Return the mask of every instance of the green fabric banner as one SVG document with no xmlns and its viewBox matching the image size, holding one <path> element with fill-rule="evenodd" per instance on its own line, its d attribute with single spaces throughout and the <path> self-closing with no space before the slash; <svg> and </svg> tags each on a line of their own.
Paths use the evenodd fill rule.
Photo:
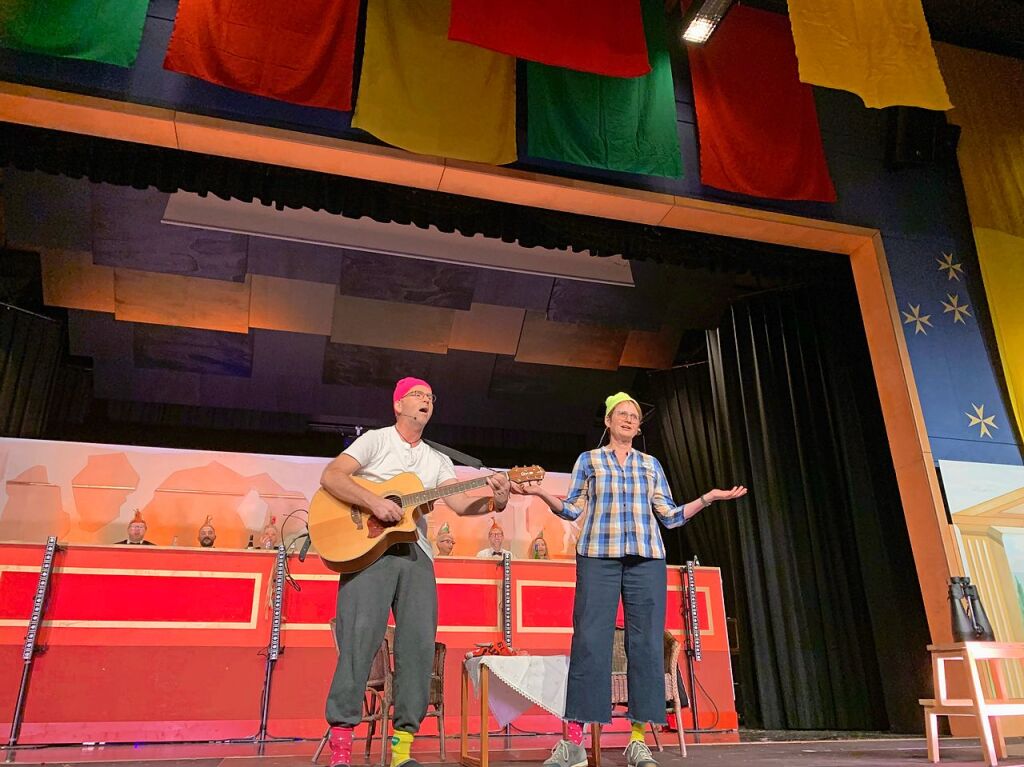
<svg viewBox="0 0 1024 767">
<path fill-rule="evenodd" d="M 149 0 L 0 0 L 0 45 L 41 54 L 89 60 L 125 67 L 131 67 L 137 56 Z"/>
<path fill-rule="evenodd" d="M 618 78 L 585 73 L 528 62 L 527 96 L 528 100 L 528 155 L 580 165 L 641 174 L 674 177 L 683 175 L 677 131 L 676 105 L 670 59 L 666 44 L 664 0 L 641 0 L 651 73 L 637 78 Z"/>
</svg>

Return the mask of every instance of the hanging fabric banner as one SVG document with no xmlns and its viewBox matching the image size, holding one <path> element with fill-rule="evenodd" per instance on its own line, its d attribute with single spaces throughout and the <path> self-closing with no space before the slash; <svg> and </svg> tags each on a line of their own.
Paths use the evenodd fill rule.
<svg viewBox="0 0 1024 767">
<path fill-rule="evenodd" d="M 283 3 L 278 0 L 180 0 L 176 20 L 164 64 L 165 68 L 235 90 L 296 104 L 346 111 L 351 110 L 354 49 L 359 10 L 358 0 L 306 3 Z"/>
<path fill-rule="evenodd" d="M 452 0 L 449 38 L 539 63 L 607 76 L 635 77 L 650 73 L 640 0 L 512 0 L 496 3 L 491 0 Z"/>
<path fill-rule="evenodd" d="M 60 57 L 83 59 L 125 67 L 133 66 L 138 53 L 149 0 L 11 0 L 0 0 L 0 46 Z"/>
<path fill-rule="evenodd" d="M 1012 58 L 942 44 L 935 46 L 941 67 L 956 106 L 947 116 L 950 122 L 962 127 L 957 152 L 985 290 L 1005 380 L 1019 431 L 1024 432 L 1024 318 L 1024 305 L 1020 298 L 1024 282 L 1024 98 L 1024 62 Z"/>
<path fill-rule="evenodd" d="M 580 165 L 640 174 L 674 177 L 683 175 L 678 137 L 676 106 L 670 59 L 666 45 L 664 4 L 661 0 L 642 0 L 645 33 L 651 73 L 637 78 L 612 78 L 533 63 L 528 64 L 527 96 L 528 102 L 528 146 L 530 155 Z"/>
<path fill-rule="evenodd" d="M 878 108 L 899 105 L 938 110 L 948 110 L 951 105 L 938 65 L 920 0 L 788 0 L 789 16 L 799 64 L 800 80 L 806 83 L 848 91 L 859 95 L 866 106 Z"/>
<path fill-rule="evenodd" d="M 353 125 L 392 145 L 414 152 L 493 164 L 507 164 L 516 160 L 515 113 L 515 58 L 448 39 L 450 8 L 449 0 L 368 0 L 365 47 Z"/>
<path fill-rule="evenodd" d="M 835 201 L 836 196 L 826 163 L 812 89 L 798 80 L 796 56 L 786 16 L 742 6 L 733 7 L 707 44 L 689 49 L 699 139 L 701 183 L 717 188 L 759 197 L 792 200 Z"/>
</svg>

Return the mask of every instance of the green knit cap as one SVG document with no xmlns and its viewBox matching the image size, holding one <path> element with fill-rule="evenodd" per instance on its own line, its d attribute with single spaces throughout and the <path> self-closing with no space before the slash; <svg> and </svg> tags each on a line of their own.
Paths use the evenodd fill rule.
<svg viewBox="0 0 1024 767">
<path fill-rule="evenodd" d="M 642 413 L 639 403 L 627 393 L 623 392 L 619 392 L 606 398 L 605 402 L 606 408 L 606 417 L 611 414 L 611 413 L 618 404 L 628 401 L 633 403 L 637 407 L 638 413 Z"/>
</svg>

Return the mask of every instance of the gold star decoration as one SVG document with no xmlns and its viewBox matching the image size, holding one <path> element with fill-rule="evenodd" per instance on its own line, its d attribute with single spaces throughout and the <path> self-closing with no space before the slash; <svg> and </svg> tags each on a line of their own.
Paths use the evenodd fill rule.
<svg viewBox="0 0 1024 767">
<path fill-rule="evenodd" d="M 954 263 L 953 258 L 953 254 L 948 254 L 943 252 L 943 259 L 936 259 L 940 271 L 946 271 L 948 275 L 947 279 L 959 281 L 963 271 L 962 263 L 958 262 Z"/>
<path fill-rule="evenodd" d="M 969 310 L 969 304 L 960 304 L 958 294 L 947 294 L 949 301 L 948 303 L 944 301 L 941 302 L 944 308 L 944 314 L 952 312 L 954 314 L 953 323 L 959 322 L 966 324 L 963 316 L 971 317 Z"/>
<path fill-rule="evenodd" d="M 969 419 L 969 428 L 980 424 L 980 437 L 986 437 L 993 438 L 989 428 L 996 429 L 999 427 L 994 424 L 994 415 L 984 416 L 984 405 L 979 406 L 972 403 L 972 406 L 975 412 L 973 415 L 965 412 Z"/>
<path fill-rule="evenodd" d="M 904 324 L 909 324 L 913 323 L 915 327 L 915 335 L 919 333 L 928 334 L 923 326 L 933 327 L 930 321 L 930 315 L 920 315 L 920 305 L 910 305 L 908 302 L 908 307 L 910 308 L 910 312 L 903 311 L 904 318 Z"/>
</svg>

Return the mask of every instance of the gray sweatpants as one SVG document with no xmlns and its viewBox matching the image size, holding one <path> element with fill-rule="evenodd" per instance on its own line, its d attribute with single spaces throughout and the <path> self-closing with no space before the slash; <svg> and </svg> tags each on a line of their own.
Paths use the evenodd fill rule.
<svg viewBox="0 0 1024 767">
<path fill-rule="evenodd" d="M 437 621 L 436 585 L 432 560 L 415 544 L 397 544 L 389 549 L 379 560 L 357 574 L 341 575 L 337 599 L 337 635 L 339 654 L 326 705 L 326 719 L 330 725 L 355 726 L 361 721 L 365 687 L 373 658 L 380 646 L 386 630 L 389 610 L 394 612 L 396 627 L 395 632 L 394 729 L 416 733 L 426 713 L 432 672 Z"/>
</svg>

